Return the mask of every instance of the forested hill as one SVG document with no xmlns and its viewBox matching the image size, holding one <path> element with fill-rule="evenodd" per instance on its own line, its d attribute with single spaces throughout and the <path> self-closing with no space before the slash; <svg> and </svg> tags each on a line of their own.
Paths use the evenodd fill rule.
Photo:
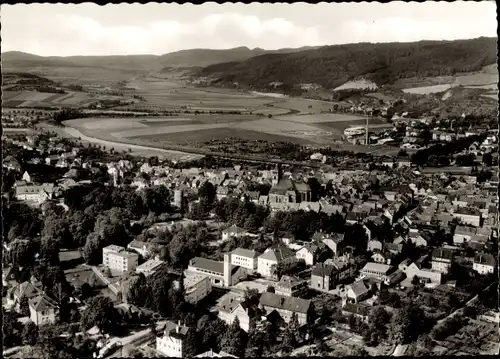
<svg viewBox="0 0 500 359">
<path fill-rule="evenodd" d="M 292 53 L 266 54 L 254 57 L 244 61 L 206 66 L 195 75 L 199 76 L 217 78 L 221 84 L 238 82 L 241 86 L 266 87 L 273 82 L 281 82 L 287 85 L 293 85 L 303 83 L 315 83 L 327 88 L 334 88 L 350 80 L 363 78 L 374 81 L 379 85 L 390 84 L 402 78 L 440 76 L 480 70 L 484 66 L 496 63 L 497 39 L 481 37 L 476 39 L 451 41 L 425 41 L 410 43 L 364 43 L 329 46 Z"/>
</svg>

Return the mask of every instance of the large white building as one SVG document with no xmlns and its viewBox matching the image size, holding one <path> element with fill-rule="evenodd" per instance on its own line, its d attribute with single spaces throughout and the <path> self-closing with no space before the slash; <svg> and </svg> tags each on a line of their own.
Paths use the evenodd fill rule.
<svg viewBox="0 0 500 359">
<path fill-rule="evenodd" d="M 176 324 L 170 321 L 167 321 L 165 327 L 164 332 L 162 336 L 156 338 L 156 350 L 160 352 L 164 355 L 168 357 L 175 357 L 180 358 L 185 357 L 185 349 L 186 337 L 190 329 L 187 327 L 180 324 L 180 322 Z"/>
<path fill-rule="evenodd" d="M 231 264 L 235 266 L 240 266 L 253 271 L 257 270 L 258 266 L 258 259 L 259 253 L 255 251 L 241 248 L 238 248 L 231 252 Z"/>
<path fill-rule="evenodd" d="M 124 247 L 113 245 L 111 245 L 103 248 L 103 265 L 113 270 L 122 272 L 126 272 L 137 269 L 139 254 L 126 251 Z"/>
<path fill-rule="evenodd" d="M 285 246 L 281 246 L 277 248 L 270 248 L 266 250 L 263 254 L 258 257 L 258 267 L 257 271 L 264 277 L 271 277 L 275 274 L 273 272 L 278 264 L 283 263 L 292 263 L 297 260 L 294 251 Z"/>
<path fill-rule="evenodd" d="M 135 269 L 136 273 L 143 273 L 146 277 L 153 274 L 159 270 L 160 269 L 161 269 L 164 264 L 164 261 L 153 259 L 151 259 L 147 261 L 140 265 Z"/>
</svg>

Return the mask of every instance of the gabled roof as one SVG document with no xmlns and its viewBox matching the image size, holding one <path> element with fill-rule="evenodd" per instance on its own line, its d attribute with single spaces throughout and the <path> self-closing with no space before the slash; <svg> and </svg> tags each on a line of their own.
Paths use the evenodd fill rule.
<svg viewBox="0 0 500 359">
<path fill-rule="evenodd" d="M 369 315 L 371 310 L 371 307 L 364 305 L 350 303 L 346 303 L 342 310 L 349 313 L 354 314 L 361 315 L 365 317 Z"/>
<path fill-rule="evenodd" d="M 257 252 L 256 251 L 242 248 L 239 247 L 237 248 L 231 252 L 232 254 L 244 257 L 251 258 L 256 258 L 261 254 Z"/>
<path fill-rule="evenodd" d="M 496 262 L 494 256 L 490 254 L 486 253 L 478 253 L 474 258 L 474 263 L 485 265 L 494 266 L 496 265 Z"/>
<path fill-rule="evenodd" d="M 432 259 L 443 259 L 452 260 L 453 258 L 453 251 L 449 250 L 451 249 L 441 248 L 437 248 L 432 251 Z"/>
<path fill-rule="evenodd" d="M 175 337 L 177 336 L 181 337 L 186 336 L 190 328 L 186 326 L 182 325 L 180 325 L 171 321 L 167 321 L 165 325 L 164 334 L 167 335 Z M 177 330 L 179 331 L 177 334 Z"/>
<path fill-rule="evenodd" d="M 348 286 L 352 290 L 356 297 L 358 297 L 366 293 L 370 290 L 368 286 L 366 284 L 364 280 L 360 280 Z"/>
<path fill-rule="evenodd" d="M 34 311 L 39 312 L 57 308 L 57 304 L 56 304 L 49 298 L 45 295 L 39 295 L 29 301 L 29 305 Z"/>
<path fill-rule="evenodd" d="M 295 254 L 292 250 L 285 246 L 279 246 L 275 248 L 271 248 L 267 250 L 261 255 L 258 257 L 260 258 L 268 260 L 272 260 L 278 262 L 282 261 L 283 259 L 295 256 Z"/>
<path fill-rule="evenodd" d="M 312 301 L 300 298 L 283 296 L 273 293 L 268 292 L 264 292 L 260 298 L 260 304 L 264 306 L 285 310 L 294 312 L 303 313 L 307 313 L 309 309 L 311 302 Z"/>
<path fill-rule="evenodd" d="M 335 272 L 339 271 L 338 270 L 335 266 L 322 263 L 318 263 L 312 270 L 311 274 L 317 276 L 322 276 L 320 277 L 328 276 L 332 276 Z"/>
<path fill-rule="evenodd" d="M 235 225 L 233 225 L 229 227 L 222 231 L 222 233 L 233 234 L 238 234 L 245 233 L 246 231 L 246 230 L 242 228 Z"/>
<path fill-rule="evenodd" d="M 215 272 L 222 275 L 224 272 L 224 264 L 223 262 L 211 260 L 199 257 L 196 257 L 190 260 L 189 266 L 190 266 Z"/>
<path fill-rule="evenodd" d="M 24 296 L 31 298 L 39 294 L 39 291 L 31 282 L 27 281 L 22 283 L 17 287 L 15 292 L 17 297 L 20 298 Z"/>
</svg>

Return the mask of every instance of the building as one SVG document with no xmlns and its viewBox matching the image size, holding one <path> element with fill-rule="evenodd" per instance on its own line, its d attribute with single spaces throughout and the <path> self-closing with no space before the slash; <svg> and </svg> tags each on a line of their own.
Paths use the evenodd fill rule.
<svg viewBox="0 0 500 359">
<path fill-rule="evenodd" d="M 221 351 L 218 353 L 214 352 L 213 350 L 209 350 L 209 351 L 196 355 L 195 358 L 205 358 L 203 357 L 212 358 L 237 358 L 239 357 L 230 354 L 223 351 Z"/>
<path fill-rule="evenodd" d="M 20 311 L 19 305 L 22 297 L 27 297 L 28 300 L 36 297 L 42 293 L 40 289 L 31 281 L 26 281 L 14 287 L 11 292 L 7 299 L 7 306 L 13 306 L 16 311 Z"/>
<path fill-rule="evenodd" d="M 186 340 L 188 332 L 191 329 L 186 326 L 181 325 L 179 321 L 177 324 L 170 321 L 166 321 L 165 328 L 162 336 L 156 338 L 156 350 L 168 357 L 173 357 L 182 358 L 186 356 L 185 348 Z"/>
<path fill-rule="evenodd" d="M 151 259 L 147 261 L 140 265 L 135 269 L 136 273 L 142 273 L 147 277 L 155 273 L 163 267 L 165 263 L 164 261 L 153 259 Z"/>
<path fill-rule="evenodd" d="M 293 315 L 296 313 L 299 325 L 305 325 L 310 318 L 311 302 L 312 301 L 300 298 L 283 296 L 278 294 L 267 292 L 263 292 L 260 298 L 260 306 L 265 310 L 267 314 L 276 311 L 287 324 L 290 321 Z"/>
<path fill-rule="evenodd" d="M 442 284 L 442 273 L 434 269 L 428 268 L 429 264 L 429 255 L 424 255 L 414 262 L 412 262 L 408 259 L 401 262 L 398 267 L 405 274 L 407 278 L 412 279 L 416 276 L 419 280 L 438 284 Z"/>
<path fill-rule="evenodd" d="M 48 324 L 54 324 L 56 320 L 56 316 L 57 306 L 54 302 L 45 295 L 41 294 L 33 298 L 29 301 L 30 319 L 38 326 Z"/>
<path fill-rule="evenodd" d="M 280 295 L 287 296 L 299 297 L 301 293 L 305 291 L 308 286 L 307 281 L 299 278 L 284 275 L 280 280 L 275 286 L 275 293 Z"/>
<path fill-rule="evenodd" d="M 47 200 L 52 199 L 54 195 L 55 189 L 53 184 L 41 184 L 43 185 L 26 184 L 26 185 L 15 186 L 15 198 L 20 201 L 25 201 L 29 203 L 36 204 L 42 204 Z"/>
<path fill-rule="evenodd" d="M 483 275 L 485 274 L 494 273 L 496 265 L 496 262 L 494 256 L 490 254 L 484 253 L 479 253 L 474 257 L 473 264 L 473 270 Z"/>
<path fill-rule="evenodd" d="M 243 267 L 251 271 L 256 271 L 258 267 L 258 259 L 259 253 L 255 251 L 241 248 L 238 248 L 231 252 L 231 261 L 232 265 L 239 266 Z"/>
<path fill-rule="evenodd" d="M 391 276 L 394 271 L 394 267 L 390 266 L 390 265 L 372 262 L 368 262 L 360 271 L 360 277 L 362 278 L 369 277 L 376 278 L 387 284 L 391 283 Z"/>
<path fill-rule="evenodd" d="M 207 275 L 185 272 L 184 285 L 185 291 L 184 295 L 186 301 L 192 304 L 196 304 L 210 294 L 212 290 L 212 287 L 210 279 Z"/>
<path fill-rule="evenodd" d="M 292 250 L 284 246 L 280 246 L 276 248 L 270 248 L 266 250 L 263 254 L 258 257 L 258 267 L 257 271 L 264 277 L 271 277 L 276 276 L 274 272 L 279 263 L 293 263 L 296 259 L 295 254 Z"/>
<path fill-rule="evenodd" d="M 223 286 L 224 284 L 224 262 L 211 260 L 199 257 L 194 257 L 196 258 L 191 259 L 187 270 L 190 272 L 203 274 L 208 276 L 210 280 L 212 285 Z"/>
<path fill-rule="evenodd" d="M 481 223 L 481 212 L 478 210 L 472 208 L 466 207 L 460 207 L 453 213 L 452 214 L 454 217 L 459 219 L 463 224 L 467 224 L 475 227 L 479 227 Z"/>
<path fill-rule="evenodd" d="M 472 238 L 476 233 L 476 228 L 473 227 L 461 226 L 460 225 L 455 228 L 453 239 L 454 244 L 462 244 L 470 241 Z"/>
<path fill-rule="evenodd" d="M 327 265 L 323 263 L 319 263 L 312 269 L 311 276 L 311 282 L 310 287 L 317 290 L 324 291 L 329 291 L 335 288 L 338 281 L 338 270 L 335 266 L 331 265 Z"/>
<path fill-rule="evenodd" d="M 359 280 L 350 285 L 347 285 L 345 295 L 347 300 L 352 303 L 358 303 L 371 297 L 381 286 L 381 280 L 374 278 L 368 277 Z"/>
<path fill-rule="evenodd" d="M 305 245 L 296 252 L 296 258 L 299 260 L 303 259 L 305 263 L 310 266 L 314 265 L 317 259 L 318 254 L 320 250 L 320 249 L 319 245 L 312 243 L 308 243 Z"/>
<path fill-rule="evenodd" d="M 136 269 L 138 265 L 138 254 L 126 251 L 124 247 L 113 245 L 111 245 L 103 248 L 103 265 L 113 270 L 121 272 L 125 272 L 132 271 Z"/>
<path fill-rule="evenodd" d="M 247 277 L 249 271 L 245 268 L 232 265 L 230 261 L 230 254 L 224 254 L 224 261 L 216 261 L 198 257 L 191 259 L 188 266 L 187 271 L 191 273 L 197 273 L 206 275 L 209 279 L 212 285 L 229 287 L 237 283 Z"/>
<path fill-rule="evenodd" d="M 382 242 L 376 239 L 371 239 L 373 240 L 368 241 L 367 246 L 368 251 L 370 251 L 372 252 L 377 249 L 378 250 L 382 250 Z"/>
<path fill-rule="evenodd" d="M 345 316 L 353 316 L 359 318 L 364 322 L 366 323 L 368 322 L 371 309 L 371 307 L 363 304 L 345 303 L 345 304 L 342 308 L 342 314 Z"/>
<path fill-rule="evenodd" d="M 232 296 L 228 296 L 225 300 L 221 301 L 217 306 L 218 312 L 218 317 L 223 320 L 229 325 L 233 323 L 237 316 L 240 324 L 240 328 L 246 332 L 249 332 L 249 327 L 251 310 L 249 306 L 243 301 L 239 299 Z"/>
<path fill-rule="evenodd" d="M 127 249 L 134 251 L 138 253 L 144 258 L 145 258 L 149 255 L 149 251 L 147 247 L 147 243 L 145 242 L 134 240 L 127 245 Z"/>
<path fill-rule="evenodd" d="M 246 230 L 235 225 L 233 225 L 229 227 L 222 231 L 222 238 L 223 240 L 227 240 L 233 237 L 238 238 L 248 234 Z"/>
<path fill-rule="evenodd" d="M 433 270 L 441 272 L 443 274 L 447 274 L 449 271 L 454 258 L 453 251 L 449 249 L 443 248 L 437 248 L 432 251 L 431 260 L 431 267 Z"/>
</svg>

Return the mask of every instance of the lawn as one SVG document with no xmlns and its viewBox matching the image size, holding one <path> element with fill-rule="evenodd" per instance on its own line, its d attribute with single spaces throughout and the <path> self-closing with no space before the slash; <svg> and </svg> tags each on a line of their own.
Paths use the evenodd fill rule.
<svg viewBox="0 0 500 359">
<path fill-rule="evenodd" d="M 402 91 L 405 93 L 424 95 L 435 93 L 437 93 L 445 91 L 451 88 L 453 86 L 450 84 L 442 84 L 438 85 L 428 86 L 423 87 L 419 87 L 403 89 Z"/>
<path fill-rule="evenodd" d="M 128 139 L 136 139 L 141 141 L 141 143 L 169 143 L 181 145 L 188 145 L 213 140 L 222 140 L 230 138 L 237 138 L 250 141 L 261 140 L 272 142 L 283 141 L 289 141 L 302 144 L 307 144 L 311 143 L 309 140 L 292 137 L 284 135 L 280 135 L 265 133 L 252 130 L 245 130 L 232 127 L 220 127 L 218 128 L 212 128 L 172 133 L 166 133 L 142 136 L 138 137 L 131 137 Z"/>
</svg>

